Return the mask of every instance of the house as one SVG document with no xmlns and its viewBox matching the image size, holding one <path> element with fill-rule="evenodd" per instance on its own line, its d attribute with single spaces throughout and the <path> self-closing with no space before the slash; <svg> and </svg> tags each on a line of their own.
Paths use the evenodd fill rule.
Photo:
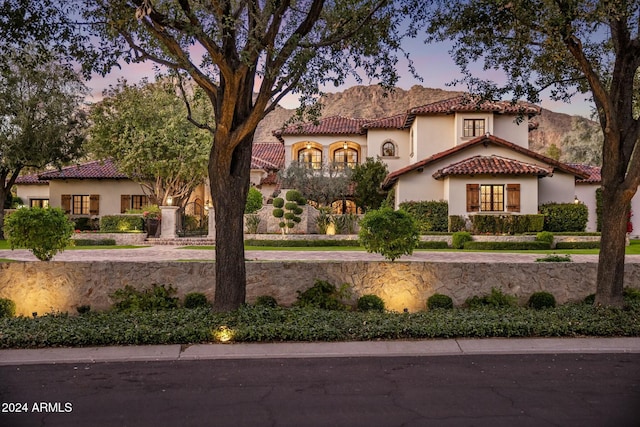
<svg viewBox="0 0 640 427">
<path fill-rule="evenodd" d="M 479 213 L 499 214 L 536 214 L 540 204 L 552 202 L 562 203 L 583 202 L 588 206 L 590 217 L 587 230 L 596 231 L 595 192 L 600 183 L 599 168 L 563 163 L 528 149 L 528 132 L 537 125 L 529 120 L 541 112 L 537 106 L 523 102 L 513 104 L 507 101 L 474 103 L 465 95 L 413 108 L 404 113 L 380 119 L 357 119 L 338 116 L 323 119 L 318 122 L 290 126 L 273 133 L 284 144 L 286 167 L 294 161 L 302 162 L 316 169 L 321 163 L 329 161 L 351 166 L 364 161 L 366 157 L 378 157 L 387 165 L 390 172 L 383 183 L 383 188 L 394 192 L 396 209 L 403 201 L 443 200 L 449 203 L 449 214 L 467 216 Z"/>
</svg>

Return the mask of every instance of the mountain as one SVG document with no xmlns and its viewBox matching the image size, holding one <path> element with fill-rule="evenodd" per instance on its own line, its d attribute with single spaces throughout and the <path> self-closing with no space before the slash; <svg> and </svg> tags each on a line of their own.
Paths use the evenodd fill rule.
<svg viewBox="0 0 640 427">
<path fill-rule="evenodd" d="M 322 98 L 322 118 L 338 115 L 356 118 L 377 118 L 386 117 L 405 112 L 410 108 L 428 104 L 461 95 L 463 92 L 421 87 L 417 85 L 408 90 L 397 88 L 387 93 L 378 85 L 351 87 L 341 92 L 325 94 Z M 572 116 L 543 109 L 541 114 L 531 119 L 538 124 L 538 128 L 530 132 L 529 148 L 544 155 L 551 155 L 555 152 L 549 148 L 554 144 L 557 148 L 556 155 L 560 155 L 560 160 L 568 162 L 581 162 L 595 164 L 599 162 L 598 148 L 600 129 L 597 123 L 578 116 Z M 295 110 L 278 107 L 263 120 L 258 127 L 254 140 L 258 142 L 276 141 L 271 131 L 281 128 L 293 115 Z"/>
</svg>

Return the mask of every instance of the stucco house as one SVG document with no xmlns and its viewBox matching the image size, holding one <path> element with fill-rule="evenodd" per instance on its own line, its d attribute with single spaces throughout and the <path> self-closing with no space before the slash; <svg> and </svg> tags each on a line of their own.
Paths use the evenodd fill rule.
<svg viewBox="0 0 640 427">
<path fill-rule="evenodd" d="M 396 208 L 404 201 L 443 200 L 449 203 L 449 214 L 467 216 L 479 213 L 522 214 L 536 214 L 540 204 L 552 202 L 563 203 L 582 202 L 589 207 L 588 231 L 596 231 L 595 192 L 600 185 L 599 168 L 584 165 L 566 164 L 529 150 L 529 131 L 536 126 L 530 120 L 540 112 L 540 107 L 524 102 L 513 104 L 507 101 L 474 103 L 463 96 L 412 108 L 405 113 L 381 119 L 357 119 L 338 116 L 323 119 L 318 122 L 290 126 L 273 133 L 283 143 L 285 152 L 285 167 L 295 160 L 316 168 L 323 162 L 335 162 L 350 166 L 362 162 L 368 157 L 377 157 L 386 163 L 390 172 L 383 184 L 384 188 L 394 192 Z"/>
</svg>

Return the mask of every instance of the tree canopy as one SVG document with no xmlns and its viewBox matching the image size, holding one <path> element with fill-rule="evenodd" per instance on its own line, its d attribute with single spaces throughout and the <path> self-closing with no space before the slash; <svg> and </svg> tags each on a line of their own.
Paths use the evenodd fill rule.
<svg viewBox="0 0 640 427">
<path fill-rule="evenodd" d="M 54 60 L 43 62 L 41 57 L 23 49 L 2 52 L 6 62 L 0 64 L 0 237 L 4 207 L 4 202 L 20 172 L 27 167 L 39 169 L 49 165 L 59 166 L 77 157 L 82 151 L 82 144 L 85 138 L 86 115 L 81 108 L 86 89 L 79 76 L 71 66 Z"/>
<path fill-rule="evenodd" d="M 536 103 L 545 90 L 554 98 L 568 101 L 575 92 L 589 93 L 594 101 L 604 136 L 602 158 L 603 224 L 595 304 L 622 305 L 622 291 L 624 272 L 624 245 L 629 204 L 640 183 L 640 154 L 637 147 L 640 134 L 640 121 L 634 108 L 640 96 L 637 83 L 640 64 L 640 2 L 635 0 L 479 0 L 460 1 L 438 0 L 429 28 L 430 40 L 453 40 L 452 56 L 463 72 L 462 81 L 491 99 L 509 94 L 514 100 L 523 97 Z M 486 70 L 502 70 L 506 83 L 485 81 L 474 75 L 471 64 L 481 62 Z"/>
<path fill-rule="evenodd" d="M 96 24 L 101 37 L 112 40 L 116 51 L 126 52 L 127 59 L 139 61 L 149 60 L 191 77 L 205 92 L 212 105 L 216 128 L 211 130 L 213 141 L 209 162 L 209 175 L 216 222 L 216 288 L 214 307 L 219 310 L 235 309 L 244 302 L 246 291 L 242 217 L 249 185 L 252 140 L 258 123 L 289 93 L 300 94 L 303 106 L 312 102 L 323 84 L 341 85 L 351 76 L 361 80 L 361 74 L 390 87 L 399 79 L 395 68 L 403 36 L 416 36 L 425 8 L 420 0 L 298 0 L 251 0 L 206 2 L 191 0 L 86 0 L 83 16 Z"/>
<path fill-rule="evenodd" d="M 153 204 L 165 204 L 166 197 L 172 195 L 176 204 L 185 203 L 196 186 L 202 183 L 206 176 L 208 156 L 211 145 L 210 132 L 194 127 L 187 119 L 188 112 L 176 84 L 169 78 L 164 78 L 155 83 L 142 82 L 134 86 L 122 81 L 105 91 L 103 100 L 93 106 L 90 117 L 92 124 L 88 146 L 89 151 L 99 158 L 112 158 L 121 172 L 141 184 Z M 189 105 L 193 107 L 193 114 L 205 123 L 210 118 L 210 109 L 202 100 L 202 94 L 199 88 L 193 88 L 189 97 Z"/>
</svg>

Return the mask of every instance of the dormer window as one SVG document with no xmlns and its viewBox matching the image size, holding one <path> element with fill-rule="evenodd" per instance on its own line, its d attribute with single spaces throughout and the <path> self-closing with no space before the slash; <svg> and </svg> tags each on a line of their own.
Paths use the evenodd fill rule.
<svg viewBox="0 0 640 427">
<path fill-rule="evenodd" d="M 464 119 L 463 124 L 463 137 L 477 137 L 485 134 L 485 119 Z"/>
</svg>

